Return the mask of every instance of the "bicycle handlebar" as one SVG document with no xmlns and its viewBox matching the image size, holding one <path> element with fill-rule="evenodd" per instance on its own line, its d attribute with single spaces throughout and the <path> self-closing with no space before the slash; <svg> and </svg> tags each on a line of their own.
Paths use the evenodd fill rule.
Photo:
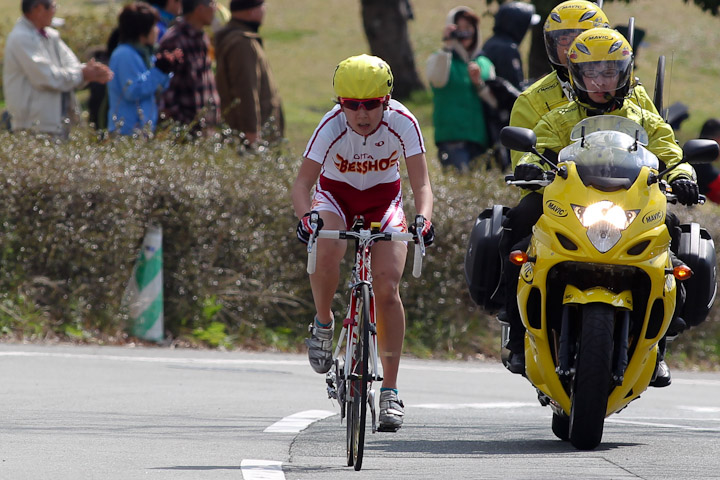
<svg viewBox="0 0 720 480">
<path fill-rule="evenodd" d="M 308 274 L 313 274 L 316 269 L 317 248 L 313 248 L 317 238 L 338 239 L 342 240 L 356 238 L 368 243 L 375 241 L 416 241 L 416 235 L 408 232 L 403 233 L 395 232 L 383 232 L 373 233 L 369 230 L 363 229 L 358 232 L 351 230 L 316 230 L 314 234 L 310 236 L 308 243 L 308 257 L 307 270 Z M 422 239 L 415 243 L 415 248 L 412 274 L 416 278 L 420 277 L 422 270 L 422 259 L 425 254 L 425 246 Z"/>
</svg>

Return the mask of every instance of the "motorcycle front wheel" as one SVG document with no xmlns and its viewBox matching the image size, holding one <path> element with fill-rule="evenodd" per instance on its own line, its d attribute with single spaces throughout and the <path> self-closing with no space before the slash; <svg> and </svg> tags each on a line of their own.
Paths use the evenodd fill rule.
<svg viewBox="0 0 720 480">
<path fill-rule="evenodd" d="M 571 393 L 571 409 L 569 423 L 569 436 L 571 444 L 581 450 L 592 450 L 601 442 L 611 380 L 614 322 L 614 307 L 602 303 L 586 304 L 583 308 L 579 347 L 575 363 L 576 370 Z"/>
</svg>

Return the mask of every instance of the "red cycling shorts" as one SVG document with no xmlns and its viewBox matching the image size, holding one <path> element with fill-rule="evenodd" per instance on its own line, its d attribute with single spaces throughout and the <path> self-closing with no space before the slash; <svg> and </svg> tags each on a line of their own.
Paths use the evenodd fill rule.
<svg viewBox="0 0 720 480">
<path fill-rule="evenodd" d="M 319 212 L 324 211 L 333 212 L 342 218 L 347 229 L 351 229 L 354 217 L 360 215 L 364 216 L 366 229 L 373 222 L 381 222 L 381 232 L 407 232 L 407 224 L 403 208 L 400 178 L 394 182 L 380 184 L 365 190 L 359 190 L 344 182 L 333 180 L 320 176 L 312 203 L 312 209 Z"/>
</svg>

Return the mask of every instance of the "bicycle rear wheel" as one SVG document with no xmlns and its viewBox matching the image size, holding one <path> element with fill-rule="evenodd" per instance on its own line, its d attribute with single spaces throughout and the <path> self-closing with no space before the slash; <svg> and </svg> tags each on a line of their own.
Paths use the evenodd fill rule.
<svg viewBox="0 0 720 480">
<path fill-rule="evenodd" d="M 353 465 L 356 471 L 361 470 L 364 450 L 365 431 L 368 400 L 368 384 L 370 380 L 368 373 L 369 339 L 370 305 L 369 285 L 361 285 L 361 300 L 360 317 L 356 326 L 357 332 L 357 339 L 353 355 L 353 366 L 350 385 L 347 431 L 347 444 L 348 448 L 347 455 L 348 466 Z"/>
</svg>

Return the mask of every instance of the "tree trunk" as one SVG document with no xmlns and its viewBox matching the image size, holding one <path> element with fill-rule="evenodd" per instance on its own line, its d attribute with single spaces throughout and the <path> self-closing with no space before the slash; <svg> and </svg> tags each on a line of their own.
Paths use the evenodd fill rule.
<svg viewBox="0 0 720 480">
<path fill-rule="evenodd" d="M 361 0 L 363 24 L 370 48 L 370 53 L 383 59 L 390 65 L 394 76 L 394 84 L 393 97 L 400 99 L 408 98 L 412 91 L 425 89 L 416 70 L 413 51 L 409 38 L 407 24 L 410 13 L 408 0 Z"/>
</svg>

